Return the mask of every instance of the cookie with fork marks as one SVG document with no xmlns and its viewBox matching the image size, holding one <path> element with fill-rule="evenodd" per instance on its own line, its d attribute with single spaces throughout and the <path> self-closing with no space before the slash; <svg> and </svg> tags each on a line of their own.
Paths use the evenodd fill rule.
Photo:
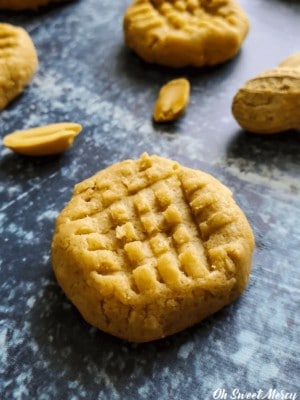
<svg viewBox="0 0 300 400">
<path fill-rule="evenodd" d="M 247 15 L 235 0 L 135 0 L 127 9 L 124 16 L 123 23 L 125 42 L 127 46 L 135 51 L 145 61 L 172 67 L 215 65 L 229 60 L 237 54 L 247 34 L 249 27 L 249 21 Z"/>
<path fill-rule="evenodd" d="M 38 66 L 38 59 L 35 47 L 28 33 L 23 28 L 4 23 L 0 23 L 0 111 L 6 107 L 16 96 L 23 92 L 24 88 L 30 81 Z"/>
<path fill-rule="evenodd" d="M 52 258 L 54 271 L 58 282 L 70 300 L 78 309 L 86 321 L 102 330 L 120 338 L 134 342 L 146 342 L 166 337 L 195 324 L 217 311 L 237 298 L 245 288 L 249 277 L 254 241 L 253 233 L 243 212 L 234 201 L 230 190 L 213 177 L 203 172 L 185 167 L 169 159 L 145 153 L 137 160 L 127 160 L 114 164 L 75 186 L 72 198 L 58 217 L 52 244 Z"/>
</svg>

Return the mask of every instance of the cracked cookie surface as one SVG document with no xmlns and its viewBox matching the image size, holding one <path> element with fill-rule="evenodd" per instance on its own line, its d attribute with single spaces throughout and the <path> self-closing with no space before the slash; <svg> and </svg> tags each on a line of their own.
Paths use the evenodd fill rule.
<svg viewBox="0 0 300 400">
<path fill-rule="evenodd" d="M 8 103 L 21 93 L 30 81 L 38 66 L 38 59 L 35 47 L 28 33 L 22 28 L 11 25 L 10 24 L 0 23 L 0 110 L 6 107 Z"/>
<path fill-rule="evenodd" d="M 86 321 L 104 331 L 129 341 L 144 342 L 158 339 L 177 332 L 200 321 L 232 301 L 244 290 L 248 279 L 254 242 L 253 234 L 245 216 L 233 200 L 230 190 L 208 174 L 182 166 L 171 160 L 160 157 L 143 154 L 139 160 L 127 160 L 113 165 L 75 186 L 73 197 L 58 217 L 52 244 L 52 257 L 54 272 L 60 285 L 70 300 L 79 310 Z"/>
<path fill-rule="evenodd" d="M 125 13 L 123 23 L 125 42 L 128 47 L 132 49 L 147 62 L 152 62 L 172 67 L 182 67 L 190 65 L 199 67 L 205 65 L 214 65 L 225 61 L 235 56 L 247 34 L 249 27 L 248 17 L 235 0 L 135 0 L 128 8 Z"/>
</svg>

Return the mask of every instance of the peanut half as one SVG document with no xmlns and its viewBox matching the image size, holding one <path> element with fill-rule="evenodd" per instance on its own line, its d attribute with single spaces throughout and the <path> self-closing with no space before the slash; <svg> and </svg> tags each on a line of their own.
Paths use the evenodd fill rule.
<svg viewBox="0 0 300 400">
<path fill-rule="evenodd" d="M 184 78 L 180 78 L 178 79 L 172 80 L 167 83 L 160 89 L 158 97 L 154 107 L 153 113 L 153 117 L 154 121 L 159 122 L 165 122 L 172 121 L 176 119 L 183 114 L 186 108 L 189 101 L 190 91 L 190 85 L 188 80 Z"/>
<path fill-rule="evenodd" d="M 232 104 L 232 112 L 235 118 L 242 128 L 251 132 L 267 134 L 277 133 L 292 129 L 300 129 L 300 53 L 297 53 L 284 60 L 275 68 L 269 70 L 246 82 L 238 91 L 234 97 Z"/>
<path fill-rule="evenodd" d="M 23 155 L 36 156 L 51 155 L 63 152 L 71 146 L 75 138 L 80 132 L 82 128 L 80 124 L 64 122 L 66 123 L 58 123 L 20 131 L 16 131 L 8 135 L 3 138 L 3 144 L 14 151 Z"/>
</svg>

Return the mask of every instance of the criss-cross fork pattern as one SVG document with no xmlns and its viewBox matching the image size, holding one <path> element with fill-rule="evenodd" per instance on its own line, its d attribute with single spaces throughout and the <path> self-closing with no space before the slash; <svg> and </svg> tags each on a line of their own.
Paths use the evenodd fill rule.
<svg viewBox="0 0 300 400">
<path fill-rule="evenodd" d="M 134 19 L 136 28 L 147 31 L 152 30 L 159 29 L 166 25 L 170 28 L 175 30 L 180 29 L 181 32 L 190 35 L 201 30 L 220 30 L 224 32 L 228 31 L 233 26 L 237 23 L 237 17 L 235 9 L 228 5 L 228 1 L 220 0 L 209 1 L 189 0 L 173 0 L 165 1 L 157 0 L 147 1 L 143 0 L 135 3 L 130 13 L 132 19 Z"/>
<path fill-rule="evenodd" d="M 105 179 L 100 173 L 88 187 L 81 186 L 77 188 L 78 195 L 73 200 L 77 205 L 70 216 L 75 235 L 83 246 L 84 261 L 89 269 L 93 282 L 108 294 L 117 292 L 121 296 L 137 295 L 152 290 L 159 290 L 165 287 L 174 288 L 186 285 L 203 278 L 207 281 L 221 273 L 220 263 L 214 263 L 215 258 L 227 263 L 225 268 L 234 269 L 234 265 L 228 254 L 228 243 L 224 244 L 220 242 L 212 247 L 209 243 L 211 236 L 216 234 L 225 226 L 233 222 L 232 216 L 218 210 L 218 203 L 213 192 L 207 189 L 210 184 L 209 178 L 204 174 L 202 179 L 186 170 L 182 170 L 175 161 L 162 164 L 145 154 L 138 163 L 124 162 L 121 169 L 112 173 L 111 177 Z"/>
<path fill-rule="evenodd" d="M 7 25 L 5 24 L 0 24 L 0 60 L 2 59 L 6 59 L 12 56 L 15 52 L 18 45 L 18 36 L 16 32 Z"/>
</svg>

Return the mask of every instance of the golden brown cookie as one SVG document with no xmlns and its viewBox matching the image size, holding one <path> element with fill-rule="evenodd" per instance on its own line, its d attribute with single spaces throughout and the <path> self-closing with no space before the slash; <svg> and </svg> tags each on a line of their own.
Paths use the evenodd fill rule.
<svg viewBox="0 0 300 400">
<path fill-rule="evenodd" d="M 133 50 L 146 61 L 173 67 L 213 65 L 226 61 L 236 55 L 240 48 L 249 28 L 248 17 L 235 0 L 135 0 L 126 11 L 123 22 L 125 41 L 126 45 Z"/>
<path fill-rule="evenodd" d="M 29 83 L 38 66 L 38 59 L 34 44 L 26 31 L 22 28 L 3 23 L 0 23 L 0 110 L 6 107 L 7 104 L 23 91 L 24 87 Z"/>
<path fill-rule="evenodd" d="M 127 160 L 113 165 L 75 186 L 73 197 L 58 217 L 52 244 L 53 268 L 58 281 L 67 296 L 89 323 L 108 333 L 130 341 L 145 342 L 165 337 L 192 325 L 218 310 L 238 297 L 245 287 L 249 276 L 254 239 L 251 229 L 244 214 L 234 201 L 230 190 L 213 177 L 203 172 L 184 167 L 174 161 L 144 153 L 139 160 Z"/>
<path fill-rule="evenodd" d="M 22 10 L 29 9 L 36 9 L 40 7 L 50 4 L 62 2 L 67 0 L 0 0 L 0 9 Z"/>
</svg>

